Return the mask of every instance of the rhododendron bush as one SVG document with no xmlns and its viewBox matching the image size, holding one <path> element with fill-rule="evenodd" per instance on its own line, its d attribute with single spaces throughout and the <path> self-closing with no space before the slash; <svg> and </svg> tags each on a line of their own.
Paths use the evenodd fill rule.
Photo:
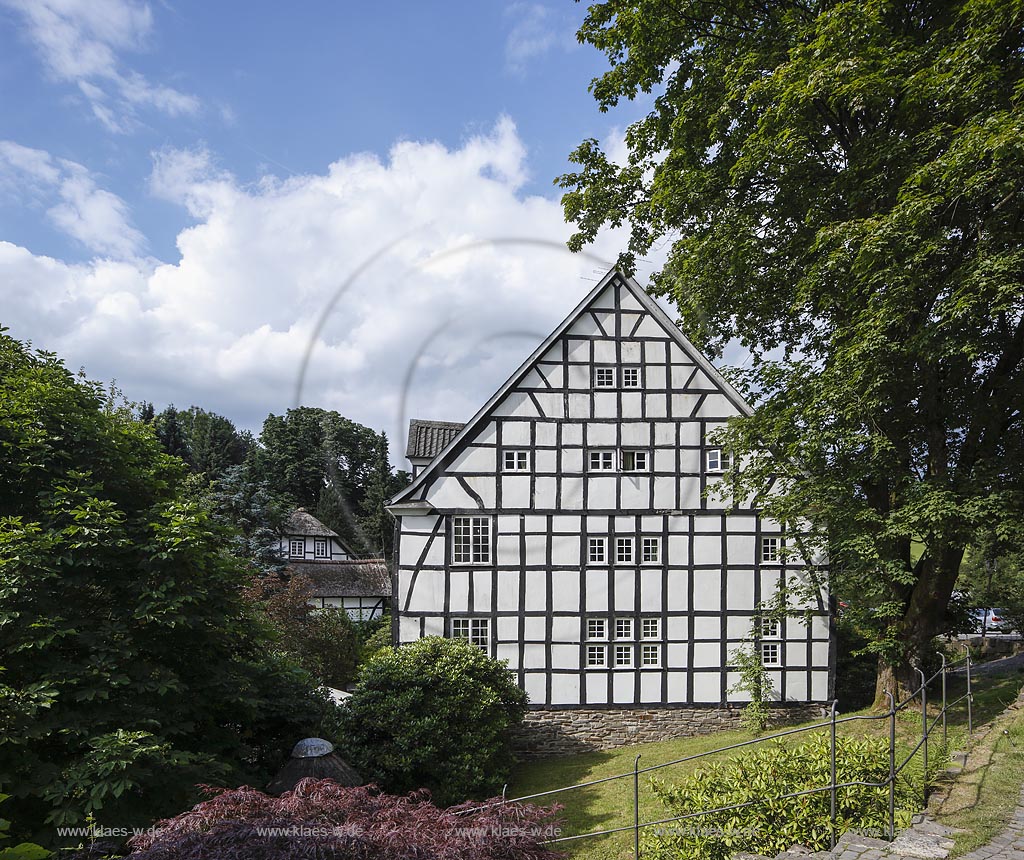
<svg viewBox="0 0 1024 860">
<path fill-rule="evenodd" d="M 205 788 L 212 797 L 176 817 L 159 822 L 151 831 L 136 836 L 128 842 L 131 860 L 341 860 L 508 860 L 553 860 L 561 855 L 541 843 L 558 835 L 557 809 L 517 804 L 503 805 L 498 798 L 491 806 L 467 804 L 442 810 L 430 802 L 429 792 L 422 790 L 405 796 L 385 795 L 374 787 L 345 788 L 330 780 L 304 779 L 291 791 L 277 798 L 248 787 L 229 790 Z"/>
</svg>

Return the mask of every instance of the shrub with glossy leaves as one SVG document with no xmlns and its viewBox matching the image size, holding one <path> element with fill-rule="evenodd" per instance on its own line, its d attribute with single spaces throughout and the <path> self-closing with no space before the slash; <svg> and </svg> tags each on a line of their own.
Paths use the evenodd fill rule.
<svg viewBox="0 0 1024 860">
<path fill-rule="evenodd" d="M 494 805 L 474 811 L 469 805 L 443 810 L 432 804 L 426 791 L 398 797 L 381 793 L 374 787 L 344 788 L 329 780 L 303 779 L 294 790 L 276 798 L 247 787 L 231 790 L 207 789 L 214 796 L 177 817 L 157 823 L 153 831 L 136 836 L 129 842 L 131 860 L 198 860 L 215 856 L 218 860 L 284 860 L 311 858 L 318 860 L 442 860 L 553 860 L 559 855 L 540 844 L 559 833 L 555 810 L 528 805 Z"/>
<path fill-rule="evenodd" d="M 477 647 L 464 641 L 429 637 L 391 649 L 383 649 L 362 668 L 356 689 L 341 711 L 343 756 L 364 776 L 392 792 L 402 793 L 423 787 L 430 789 L 442 805 L 495 794 L 508 779 L 512 768 L 511 732 L 525 714 L 527 699 L 504 662 L 491 659 Z"/>
<path fill-rule="evenodd" d="M 778 741 L 725 762 L 704 765 L 676 785 L 653 779 L 653 791 L 671 812 L 664 818 L 681 816 L 722 807 L 740 807 L 684 819 L 645 831 L 642 855 L 653 860 L 727 860 L 739 851 L 774 856 L 797 843 L 818 851 L 830 848 L 830 792 L 826 790 L 789 799 L 784 795 L 830 786 L 829 738 L 820 734 L 807 743 L 789 747 Z M 853 829 L 881 836 L 888 832 L 888 742 L 871 738 L 862 740 L 839 737 L 836 750 L 837 784 L 856 782 L 885 784 L 879 787 L 849 786 L 837 790 L 837 834 Z M 920 799 L 920 785 L 914 785 L 912 777 L 900 776 L 896 783 L 897 828 L 907 824 Z"/>
</svg>

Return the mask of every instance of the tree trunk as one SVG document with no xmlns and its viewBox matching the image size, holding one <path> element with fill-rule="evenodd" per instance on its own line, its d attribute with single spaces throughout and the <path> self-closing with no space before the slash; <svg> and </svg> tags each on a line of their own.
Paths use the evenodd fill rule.
<svg viewBox="0 0 1024 860">
<path fill-rule="evenodd" d="M 874 709 L 884 710 L 888 709 L 887 691 L 900 701 L 919 687 L 920 680 L 915 668 L 920 665 L 932 639 L 942 632 L 949 602 L 958 574 L 965 547 L 946 546 L 929 557 L 929 550 L 920 560 L 916 568 L 917 579 L 906 603 L 903 617 L 894 622 L 893 639 L 900 644 L 899 656 L 879 659 Z"/>
</svg>

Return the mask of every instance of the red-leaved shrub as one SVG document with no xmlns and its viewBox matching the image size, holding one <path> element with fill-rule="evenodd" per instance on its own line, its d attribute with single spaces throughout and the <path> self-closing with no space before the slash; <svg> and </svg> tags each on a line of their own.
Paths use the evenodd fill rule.
<svg viewBox="0 0 1024 860">
<path fill-rule="evenodd" d="M 558 808 L 499 803 L 474 812 L 474 803 L 442 810 L 432 804 L 425 789 L 405 796 L 384 795 L 374 787 L 345 788 L 330 780 L 304 779 L 291 791 L 277 798 L 247 786 L 231 790 L 204 787 L 212 796 L 185 813 L 158 823 L 152 831 L 135 836 L 129 843 L 131 860 L 314 860 L 532 860 L 553 860 L 561 855 L 540 843 L 559 835 Z"/>
</svg>

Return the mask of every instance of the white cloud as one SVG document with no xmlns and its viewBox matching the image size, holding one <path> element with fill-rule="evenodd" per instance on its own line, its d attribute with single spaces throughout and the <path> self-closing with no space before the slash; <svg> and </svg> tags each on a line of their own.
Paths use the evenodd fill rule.
<svg viewBox="0 0 1024 860">
<path fill-rule="evenodd" d="M 514 2 L 506 7 L 505 16 L 512 24 L 505 42 L 505 63 L 508 70 L 518 75 L 524 74 L 532 62 L 553 50 L 571 51 L 578 47 L 574 34 L 576 28 L 562 9 L 553 10 L 540 3 L 532 2 Z"/>
<path fill-rule="evenodd" d="M 56 227 L 80 242 L 92 252 L 122 258 L 137 255 L 145 244 L 144 237 L 132 225 L 128 206 L 120 197 L 97 186 L 95 178 L 85 167 L 73 161 L 55 158 L 48 152 L 23 146 L 11 141 L 0 141 L 0 189 L 21 202 L 26 198 L 48 206 L 47 214 Z"/>
<path fill-rule="evenodd" d="M 119 52 L 145 50 L 153 28 L 153 17 L 149 5 L 135 0 L 0 0 L 0 5 L 5 5 L 20 15 L 27 36 L 36 48 L 50 76 L 56 80 L 75 84 L 88 103 L 93 114 L 112 132 L 127 132 L 137 125 L 136 108 L 149 107 L 172 116 L 195 114 L 201 105 L 195 96 L 163 85 L 150 83 L 141 73 L 123 67 L 118 56 Z"/>
<path fill-rule="evenodd" d="M 281 412 L 296 403 L 299 368 L 310 343 L 314 346 L 301 402 L 335 409 L 360 422 L 390 433 L 396 453 L 404 437 L 403 417 L 466 420 L 588 291 L 619 250 L 622 236 L 604 235 L 596 248 L 600 261 L 568 253 L 563 245 L 570 232 L 556 199 L 522 194 L 528 155 L 510 120 L 502 118 L 490 132 L 450 149 L 438 143 L 405 141 L 394 146 L 385 161 L 371 154 L 351 154 L 331 164 L 325 172 L 281 179 L 270 176 L 248 186 L 216 167 L 205 149 L 156 153 L 151 190 L 188 208 L 198 222 L 177 236 L 180 259 L 175 263 L 97 261 L 73 266 L 0 242 L 0 281 L 15 291 L 5 321 L 16 335 L 58 352 L 72 368 L 83 364 L 92 378 L 116 380 L 132 398 L 186 406 L 194 402 L 256 428 L 269 411 Z M 441 329 L 418 363 L 416 357 L 431 333 Z M 405 393 L 402 384 L 411 371 L 413 387 Z"/>
</svg>

